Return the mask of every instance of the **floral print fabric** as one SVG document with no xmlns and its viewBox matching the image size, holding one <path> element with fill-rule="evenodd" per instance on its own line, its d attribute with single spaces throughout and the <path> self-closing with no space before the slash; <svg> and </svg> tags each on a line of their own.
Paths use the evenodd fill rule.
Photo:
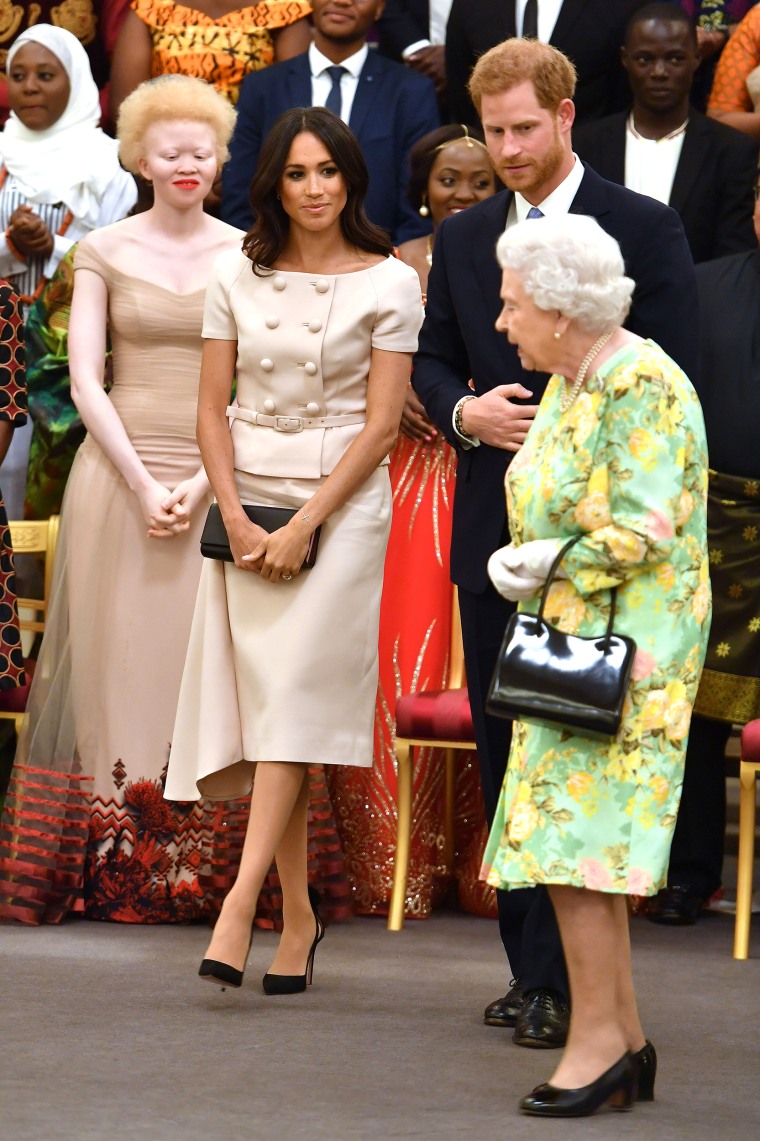
<svg viewBox="0 0 760 1141">
<path fill-rule="evenodd" d="M 493 886 L 510 889 L 551 882 L 611 892 L 651 896 L 665 885 L 670 846 L 679 802 L 690 718 L 706 649 L 711 607 L 706 534 L 707 451 L 701 407 L 689 380 L 656 344 L 646 341 L 613 354 L 566 413 L 559 411 L 564 379 L 552 376 L 528 438 L 507 471 L 507 504 L 513 540 L 517 543 L 551 537 L 563 539 L 586 532 L 562 562 L 569 579 L 556 582 L 550 590 L 545 617 L 564 631 L 588 637 L 605 631 L 612 587 L 617 586 L 615 630 L 636 640 L 637 651 L 620 733 L 611 741 L 592 740 L 541 722 L 516 722 L 508 768 L 481 875 Z M 538 597 L 520 608 L 535 614 Z"/>
</svg>

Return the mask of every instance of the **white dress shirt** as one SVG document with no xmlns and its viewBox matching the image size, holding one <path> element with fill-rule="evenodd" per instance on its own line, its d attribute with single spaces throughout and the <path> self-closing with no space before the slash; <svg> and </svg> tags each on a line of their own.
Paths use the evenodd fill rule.
<svg viewBox="0 0 760 1141">
<path fill-rule="evenodd" d="M 562 6 L 562 0 L 538 0 L 538 39 L 543 42 L 548 43 L 552 34 Z M 522 30 L 524 13 L 527 0 L 515 0 L 515 14 L 517 34 L 520 37 Z"/>
<path fill-rule="evenodd" d="M 665 204 L 669 203 L 676 171 L 682 150 L 688 120 L 671 133 L 658 140 L 644 138 L 635 129 L 632 116 L 629 116 L 626 135 L 624 184 L 627 188 L 649 196 Z"/>
<path fill-rule="evenodd" d="M 336 64 L 321 53 L 312 42 L 308 50 L 310 68 L 311 72 L 312 106 L 324 107 L 332 87 L 332 80 L 327 71 L 329 67 L 340 66 L 347 70 L 341 78 L 341 91 L 342 100 L 341 119 L 348 125 L 361 71 L 366 61 L 369 49 L 366 44 L 357 52 L 345 59 L 340 64 Z"/>
<path fill-rule="evenodd" d="M 574 166 L 563 181 L 542 201 L 534 205 L 546 216 L 560 216 L 570 212 L 570 208 L 580 186 L 584 173 L 583 163 L 574 154 Z M 505 229 L 509 229 L 518 222 L 525 221 L 533 204 L 527 201 L 520 193 L 516 192 L 510 205 Z"/>
</svg>

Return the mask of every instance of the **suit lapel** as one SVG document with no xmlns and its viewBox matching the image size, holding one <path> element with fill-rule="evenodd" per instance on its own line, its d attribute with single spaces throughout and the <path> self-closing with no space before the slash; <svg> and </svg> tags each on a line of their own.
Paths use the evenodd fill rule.
<svg viewBox="0 0 760 1141">
<path fill-rule="evenodd" d="M 552 44 L 565 42 L 568 31 L 582 14 L 585 4 L 585 0 L 563 0 L 550 40 Z"/>
<path fill-rule="evenodd" d="M 686 129 L 680 156 L 677 166 L 671 191 L 669 205 L 680 213 L 683 209 L 696 181 L 709 149 L 709 140 L 704 139 L 706 133 L 700 117 L 691 112 L 689 122 Z"/>
<path fill-rule="evenodd" d="M 288 107 L 310 107 L 312 103 L 311 72 L 309 64 L 308 51 L 289 60 L 286 81 L 288 101 Z"/>
<path fill-rule="evenodd" d="M 348 125 L 356 137 L 361 139 L 361 133 L 368 114 L 374 104 L 376 113 L 381 113 L 377 107 L 376 101 L 380 94 L 379 89 L 382 83 L 382 68 L 378 68 L 377 62 L 370 51 L 359 76 Z"/>
<path fill-rule="evenodd" d="M 605 180 L 589 167 L 584 164 L 584 175 L 578 190 L 570 208 L 570 212 L 578 214 L 586 214 L 599 219 L 609 212 L 609 201 L 605 186 Z"/>
</svg>

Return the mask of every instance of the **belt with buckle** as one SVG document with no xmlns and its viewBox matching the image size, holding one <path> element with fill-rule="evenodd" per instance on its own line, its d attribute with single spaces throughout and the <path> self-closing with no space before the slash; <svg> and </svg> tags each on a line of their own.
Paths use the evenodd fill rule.
<svg viewBox="0 0 760 1141">
<path fill-rule="evenodd" d="M 362 424 L 366 422 L 366 413 L 357 413 L 319 417 L 307 417 L 265 414 L 249 410 L 232 404 L 225 412 L 229 420 L 242 420 L 254 426 L 266 427 L 285 434 L 298 433 L 307 429 L 327 428 L 345 426 L 355 424 Z"/>
</svg>

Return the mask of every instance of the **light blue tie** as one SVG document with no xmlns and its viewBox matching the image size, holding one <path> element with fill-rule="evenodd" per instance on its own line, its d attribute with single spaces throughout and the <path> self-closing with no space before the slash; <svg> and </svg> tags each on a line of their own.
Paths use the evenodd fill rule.
<svg viewBox="0 0 760 1141">
<path fill-rule="evenodd" d="M 529 210 L 526 216 L 528 220 L 538 219 L 544 217 L 544 215 L 540 209 L 534 206 L 532 206 Z"/>
</svg>

